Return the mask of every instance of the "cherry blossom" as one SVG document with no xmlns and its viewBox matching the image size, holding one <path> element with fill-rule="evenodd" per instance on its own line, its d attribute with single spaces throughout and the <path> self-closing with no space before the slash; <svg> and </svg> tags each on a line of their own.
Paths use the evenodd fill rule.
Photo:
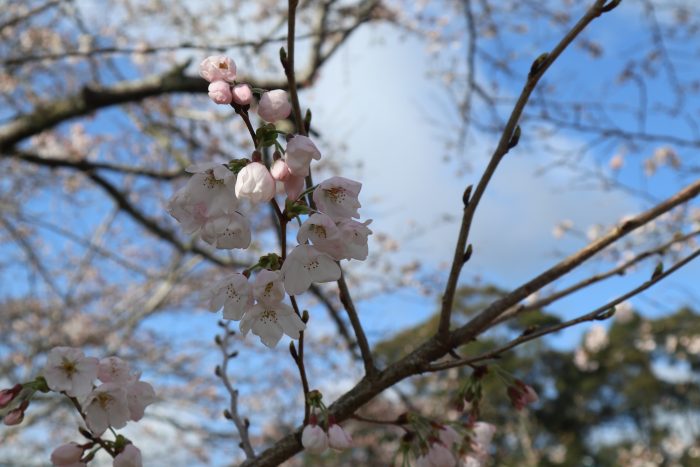
<svg viewBox="0 0 700 467">
<path fill-rule="evenodd" d="M 451 448 L 456 444 L 461 444 L 462 440 L 462 436 L 453 428 L 449 425 L 445 425 L 439 430 L 438 435 L 439 439 L 446 447 Z"/>
<path fill-rule="evenodd" d="M 240 331 L 245 336 L 252 329 L 253 334 L 257 335 L 266 346 L 272 348 L 276 346 L 283 334 L 287 334 L 290 338 L 299 339 L 299 333 L 305 329 L 305 325 L 301 319 L 296 315 L 291 307 L 281 302 L 271 304 L 256 303 L 248 312 L 247 310 L 240 323 Z"/>
<path fill-rule="evenodd" d="M 272 165 L 270 169 L 270 173 L 275 180 L 284 182 L 290 178 L 291 174 L 288 164 L 282 159 L 277 159 Z"/>
<path fill-rule="evenodd" d="M 281 272 L 280 271 L 262 270 L 257 275 L 253 287 L 253 295 L 255 299 L 264 304 L 274 304 L 283 300 L 285 295 Z"/>
<path fill-rule="evenodd" d="M 297 241 L 301 244 L 310 240 L 316 249 L 331 256 L 337 260 L 342 258 L 344 255 L 345 246 L 342 242 L 341 233 L 336 224 L 329 216 L 323 213 L 315 213 L 308 218 L 302 225 L 299 230 L 297 236 Z"/>
<path fill-rule="evenodd" d="M 234 61 L 230 58 L 226 56 L 209 56 L 200 63 L 199 69 L 199 73 L 201 77 L 210 82 L 218 81 L 221 80 L 231 82 L 235 81 L 236 75 L 236 66 Z"/>
<path fill-rule="evenodd" d="M 128 444 L 121 453 L 116 456 L 113 461 L 113 467 L 142 467 L 142 458 L 141 451 L 137 447 L 132 444 Z"/>
<path fill-rule="evenodd" d="M 252 162 L 244 167 L 238 174 L 235 186 L 235 193 L 238 198 L 246 198 L 255 204 L 262 202 L 268 202 L 274 197 L 276 185 L 275 181 L 267 168 L 262 164 L 258 162 Z"/>
<path fill-rule="evenodd" d="M 280 90 L 274 90 L 263 93 L 260 100 L 257 111 L 259 116 L 264 120 L 271 123 L 287 118 L 290 114 L 292 109 L 288 99 L 288 95 L 286 91 Z"/>
<path fill-rule="evenodd" d="M 129 419 L 133 421 L 138 421 L 144 416 L 145 408 L 156 400 L 156 394 L 151 384 L 143 381 L 136 380 L 131 382 L 126 386 L 127 398 L 127 404 L 129 412 Z"/>
<path fill-rule="evenodd" d="M 310 287 L 313 282 L 330 282 L 340 279 L 341 271 L 337 263 L 329 256 L 308 245 L 297 245 L 287 257 L 281 269 L 284 279 L 285 289 L 289 295 L 298 295 L 306 291 Z"/>
<path fill-rule="evenodd" d="M 250 105 L 253 97 L 251 87 L 247 84 L 239 84 L 234 86 L 232 90 L 232 98 L 234 103 L 241 105 Z"/>
<path fill-rule="evenodd" d="M 368 237 L 373 232 L 367 227 L 373 220 L 368 220 L 363 223 L 350 219 L 340 219 L 337 223 L 341 238 L 343 249 L 341 255 L 335 259 L 350 259 L 365 260 L 368 255 Z"/>
<path fill-rule="evenodd" d="M 328 448 L 329 442 L 328 436 L 321 427 L 316 424 L 307 424 L 302 431 L 302 444 L 308 452 L 320 454 Z"/>
<path fill-rule="evenodd" d="M 112 382 L 115 383 L 127 383 L 132 377 L 131 371 L 129 363 L 115 356 L 103 358 L 99 363 L 97 378 L 104 383 Z"/>
<path fill-rule="evenodd" d="M 88 400 L 85 408 L 86 420 L 88 426 L 93 433 L 99 436 L 110 426 L 114 428 L 121 428 L 125 426 L 130 417 L 127 399 L 127 392 L 124 385 L 116 383 L 105 383 L 93 390 Z"/>
<path fill-rule="evenodd" d="M 444 445 L 440 442 L 433 442 L 425 455 L 418 458 L 416 463 L 416 467 L 453 467 L 457 465 L 457 461 L 451 451 Z"/>
<path fill-rule="evenodd" d="M 302 135 L 296 135 L 288 141 L 286 151 L 285 159 L 290 171 L 292 175 L 299 176 L 305 176 L 309 175 L 309 167 L 312 159 L 321 160 L 321 153 L 310 138 Z"/>
<path fill-rule="evenodd" d="M 209 303 L 209 310 L 215 312 L 224 307 L 223 316 L 225 319 L 240 320 L 248 309 L 252 307 L 253 300 L 248 280 L 243 274 L 237 273 L 233 273 L 219 282 L 206 292 Z"/>
<path fill-rule="evenodd" d="M 68 395 L 76 397 L 83 397 L 91 392 L 93 385 L 93 381 L 97 378 L 98 368 L 98 359 L 91 357 L 85 357 L 82 351 L 78 349 L 67 347 L 56 347 L 49 352 L 47 360 L 43 373 L 48 385 L 52 390 L 59 391 L 65 391 Z"/>
<path fill-rule="evenodd" d="M 245 249 L 249 247 L 251 240 L 251 227 L 247 217 L 236 211 L 209 219 L 202 227 L 200 234 L 201 238 L 206 242 L 219 249 L 235 249 L 233 248 Z"/>
<path fill-rule="evenodd" d="M 351 448 L 353 443 L 352 438 L 340 425 L 336 424 L 331 424 L 328 430 L 328 443 L 330 447 L 336 450 L 342 450 L 346 449 Z"/>
<path fill-rule="evenodd" d="M 233 99 L 233 95 L 230 86 L 230 84 L 223 80 L 219 80 L 213 82 L 209 84 L 208 89 L 208 94 L 212 101 L 218 104 L 222 104 L 227 105 L 231 103 Z"/>
<path fill-rule="evenodd" d="M 496 427 L 494 425 L 484 422 L 475 422 L 472 428 L 474 437 L 474 441 L 484 446 L 490 445 L 492 438 L 496 431 Z"/>
<path fill-rule="evenodd" d="M 232 212 L 236 209 L 238 202 L 235 193 L 235 175 L 223 165 L 215 163 L 208 163 L 190 166 L 186 170 L 193 174 L 185 185 L 172 196 L 168 203 L 167 209 L 169 213 L 181 223 L 185 233 L 192 234 L 197 233 L 210 218 Z"/>
<path fill-rule="evenodd" d="M 60 446 L 55 449 L 54 450 L 51 455 L 51 461 L 54 467 L 72 467 L 85 466 L 86 464 L 80 461 L 84 453 L 84 448 L 80 447 L 77 443 L 71 442 Z"/>
<path fill-rule="evenodd" d="M 305 178 L 300 176 L 295 176 L 291 175 L 284 181 L 284 185 L 287 197 L 292 200 L 296 200 L 303 193 L 305 186 Z"/>
<path fill-rule="evenodd" d="M 320 211 L 325 213 L 335 220 L 339 220 L 345 218 L 359 218 L 358 209 L 362 206 L 359 202 L 358 197 L 362 185 L 358 182 L 341 177 L 336 176 L 328 179 L 320 183 L 313 193 L 313 199 Z"/>
</svg>

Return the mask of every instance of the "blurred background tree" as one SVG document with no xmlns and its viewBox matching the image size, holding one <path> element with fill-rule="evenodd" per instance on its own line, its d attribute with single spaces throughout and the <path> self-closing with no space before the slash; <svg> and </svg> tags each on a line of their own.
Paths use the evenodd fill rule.
<svg viewBox="0 0 700 467">
<path fill-rule="evenodd" d="M 206 99 L 206 82 L 196 75 L 196 65 L 206 54 L 228 53 L 237 61 L 241 80 L 266 88 L 286 86 L 278 59 L 286 28 L 286 2 L 119 0 L 0 0 L 0 210 L 0 387 L 35 377 L 50 347 L 68 345 L 126 358 L 155 384 L 161 401 L 149 410 L 146 428 L 131 434 L 149 442 L 147 459 L 167 460 L 170 465 L 224 465 L 242 459 L 232 425 L 220 416 L 229 399 L 212 370 L 221 361 L 215 344 L 216 318 L 204 311 L 197 292 L 228 271 L 250 265 L 276 241 L 262 234 L 249 252 L 223 253 L 181 233 L 164 209 L 165 201 L 184 181 L 189 163 L 245 157 L 252 151 L 241 123 Z M 310 0 L 300 5 L 298 78 L 304 103 L 314 111 L 312 128 L 325 153 L 318 177 L 342 171 L 364 181 L 363 216 L 375 218 L 372 254 L 365 266 L 352 264 L 346 271 L 368 333 L 383 366 L 406 354 L 436 329 L 433 305 L 447 274 L 445 261 L 453 247 L 464 188 L 485 164 L 534 59 L 552 47 L 592 2 L 515 0 L 360 1 Z M 520 120 L 523 135 L 475 220 L 474 255 L 462 277 L 458 322 L 555 261 L 595 239 L 626 215 L 649 208 L 698 178 L 700 137 L 697 65 L 700 6 L 692 0 L 624 0 L 615 13 L 592 25 L 546 75 Z M 661 292 L 640 297 L 630 321 L 613 320 L 600 350 L 572 349 L 580 334 L 533 342 L 503 355 L 498 364 L 536 386 L 542 399 L 528 419 L 514 415 L 493 372 L 488 375 L 483 417 L 501 426 L 496 463 L 578 463 L 590 457 L 592 464 L 693 465 L 700 449 L 683 434 L 675 456 L 675 427 L 698 434 L 694 410 L 697 344 L 697 266 Z M 697 247 L 700 210 L 696 201 L 683 204 L 602 253 L 576 275 L 537 292 L 541 307 L 516 316 L 458 352 L 474 356 L 524 332 L 571 317 L 570 309 L 590 308 L 629 286 L 646 280 L 658 260 L 670 264 Z M 283 345 L 275 352 L 261 352 L 256 342 L 238 339 L 232 371 L 257 446 L 268 446 L 298 424 L 301 402 L 296 371 Z M 362 377 L 355 336 L 335 290 L 319 286 L 305 303 L 317 331 L 308 336 L 309 376 L 331 401 Z M 48 400 L 34 406 L 25 423 L 36 430 L 0 429 L 0 465 L 44 465 L 50 449 L 44 434 L 50 429 L 57 444 L 74 436 L 75 418 L 65 407 Z M 380 415 L 418 409 L 443 417 L 447 399 L 469 371 L 455 370 L 402 382 L 366 407 Z M 373 429 L 357 432 L 353 461 L 387 465 L 400 432 Z M 274 222 L 269 212 L 252 219 L 257 232 L 265 232 Z M 679 367 L 682 378 L 676 382 L 667 370 Z M 319 461 L 299 456 L 293 463 Z"/>
</svg>

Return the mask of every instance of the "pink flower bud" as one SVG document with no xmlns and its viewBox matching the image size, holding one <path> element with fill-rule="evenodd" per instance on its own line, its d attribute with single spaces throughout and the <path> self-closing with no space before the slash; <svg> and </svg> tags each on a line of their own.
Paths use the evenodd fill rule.
<svg viewBox="0 0 700 467">
<path fill-rule="evenodd" d="M 0 408 L 4 408 L 8 406 L 14 399 L 19 393 L 22 390 L 23 386 L 19 383 L 9 389 L 5 389 L 0 392 Z"/>
<path fill-rule="evenodd" d="M 245 84 L 239 84 L 234 86 L 232 92 L 233 100 L 236 104 L 243 105 L 249 105 L 252 101 L 252 91 L 249 85 Z"/>
<path fill-rule="evenodd" d="M 236 66 L 234 62 L 231 58 L 224 56 L 209 56 L 201 62 L 199 74 L 206 80 L 210 82 L 221 80 L 232 82 L 236 79 Z"/>
<path fill-rule="evenodd" d="M 273 90 L 263 94 L 261 97 L 258 108 L 258 115 L 264 120 L 271 123 L 287 118 L 291 112 L 291 106 L 288 100 L 287 92 L 282 90 Z"/>
<path fill-rule="evenodd" d="M 220 104 L 230 104 L 233 98 L 230 86 L 227 82 L 220 80 L 213 82 L 209 84 L 208 88 L 208 92 L 209 96 L 215 103 Z"/>
<path fill-rule="evenodd" d="M 77 443 L 71 442 L 58 447 L 51 453 L 51 461 L 54 466 L 66 466 L 79 463 L 84 453 L 84 448 L 80 447 Z"/>
<path fill-rule="evenodd" d="M 520 380 L 516 379 L 513 385 L 508 387 L 507 392 L 512 404 L 517 411 L 521 410 L 526 406 L 535 403 L 539 400 L 538 396 L 534 389 Z"/>
<path fill-rule="evenodd" d="M 298 199 L 301 194 L 304 190 L 305 186 L 305 178 L 301 176 L 295 176 L 291 175 L 284 182 L 285 189 L 287 196 L 290 200 L 294 200 Z"/>
<path fill-rule="evenodd" d="M 303 429 L 302 436 L 302 444 L 306 450 L 312 453 L 323 453 L 328 447 L 328 437 L 320 426 L 313 424 L 315 425 L 308 425 Z"/>
<path fill-rule="evenodd" d="M 302 135 L 297 135 L 288 142 L 286 150 L 286 160 L 291 173 L 298 176 L 304 176 L 309 175 L 309 168 L 311 159 L 320 160 L 321 156 L 320 152 L 311 139 Z"/>
<path fill-rule="evenodd" d="M 275 161 L 271 167 L 270 172 L 274 179 L 280 181 L 284 181 L 288 180 L 291 175 L 291 173 L 287 164 L 284 160 L 280 159 Z"/>
<path fill-rule="evenodd" d="M 329 446 L 336 450 L 343 450 L 352 447 L 352 438 L 343 428 L 336 424 L 332 424 L 329 428 L 328 433 Z"/>
<path fill-rule="evenodd" d="M 8 426 L 12 426 L 20 424 L 24 420 L 25 411 L 29 404 L 29 400 L 25 400 L 18 408 L 12 410 L 5 415 L 3 419 L 3 423 Z"/>
</svg>

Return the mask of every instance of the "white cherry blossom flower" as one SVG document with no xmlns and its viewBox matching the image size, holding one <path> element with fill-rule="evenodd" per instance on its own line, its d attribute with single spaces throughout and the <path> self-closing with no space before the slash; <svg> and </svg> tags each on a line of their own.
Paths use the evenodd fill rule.
<svg viewBox="0 0 700 467">
<path fill-rule="evenodd" d="M 104 383 L 112 382 L 125 384 L 132 379 L 131 369 L 129 363 L 115 356 L 104 358 L 99 362 L 97 378 Z"/>
<path fill-rule="evenodd" d="M 233 248 L 245 249 L 250 246 L 251 238 L 251 228 L 249 220 L 243 215 L 236 211 L 230 213 L 221 215 L 214 218 L 210 219 L 202 226 L 200 235 L 203 240 L 218 249 L 235 249 Z"/>
<path fill-rule="evenodd" d="M 99 436 L 110 426 L 114 428 L 123 428 L 126 424 L 130 417 L 127 399 L 127 391 L 124 385 L 117 383 L 105 383 L 93 390 L 90 396 L 85 407 L 86 420 L 88 427 L 94 434 Z"/>
<path fill-rule="evenodd" d="M 67 347 L 55 347 L 49 352 L 47 360 L 43 373 L 49 387 L 55 391 L 63 391 L 70 396 L 81 397 L 88 395 L 92 390 L 93 381 L 97 378 L 99 360 L 97 358 L 89 357 L 85 357 L 82 351 L 78 349 Z"/>
<path fill-rule="evenodd" d="M 128 444 L 121 453 L 116 456 L 113 461 L 113 467 L 142 467 L 142 458 L 141 451 L 137 447 L 132 444 Z"/>
<path fill-rule="evenodd" d="M 352 180 L 341 177 L 332 177 L 320 183 L 313 193 L 313 199 L 320 211 L 328 215 L 335 220 L 339 220 L 345 218 L 359 218 L 358 210 L 361 206 L 358 197 L 362 184 Z"/>
<path fill-rule="evenodd" d="M 205 293 L 208 305 L 210 311 L 215 312 L 224 307 L 223 316 L 225 319 L 236 320 L 240 320 L 244 314 L 252 305 L 253 301 L 248 280 L 243 274 L 235 273 L 228 276 L 216 284 Z"/>
<path fill-rule="evenodd" d="M 328 215 L 321 213 L 315 213 L 308 218 L 302 225 L 299 230 L 297 236 L 297 241 L 302 244 L 310 240 L 316 248 L 320 251 L 328 254 L 337 260 L 343 258 L 345 249 L 341 237 L 341 233 L 336 224 Z"/>
<path fill-rule="evenodd" d="M 126 386 L 127 398 L 127 402 L 129 413 L 129 419 L 133 421 L 138 421 L 144 416 L 145 408 L 156 400 L 156 394 L 151 384 L 143 381 L 136 380 L 131 382 Z"/>
<path fill-rule="evenodd" d="M 258 162 L 252 162 L 244 167 L 238 174 L 235 185 L 235 193 L 238 198 L 246 198 L 255 204 L 262 202 L 268 202 L 273 198 L 276 190 L 276 183 L 266 166 Z"/>
<path fill-rule="evenodd" d="M 335 259 L 355 259 L 363 261 L 368 257 L 368 237 L 373 232 L 367 227 L 373 220 L 368 220 L 363 223 L 350 219 L 340 219 L 337 224 L 341 237 L 341 242 L 343 246 L 343 250 L 341 256 Z"/>
<path fill-rule="evenodd" d="M 257 303 L 245 314 L 240 323 L 240 331 L 245 336 L 251 329 L 254 335 L 259 336 L 262 342 L 268 347 L 273 348 L 279 341 L 283 334 L 287 334 L 290 338 L 299 339 L 299 333 L 305 329 L 305 325 L 301 319 L 296 315 L 291 307 L 281 302 L 271 304 Z"/>
<path fill-rule="evenodd" d="M 220 215 L 232 212 L 236 209 L 238 202 L 235 193 L 235 175 L 227 168 L 220 164 L 212 163 L 194 165 L 187 168 L 187 171 L 193 173 L 186 185 L 173 194 L 168 203 L 167 209 L 169 213 L 181 223 L 185 233 L 192 234 L 197 233 L 209 219 Z"/>
<path fill-rule="evenodd" d="M 311 139 L 302 135 L 295 135 L 287 144 L 285 159 L 290 171 L 292 175 L 301 176 L 305 176 L 309 175 L 309 167 L 312 159 L 317 160 L 321 160 L 321 153 Z"/>
<path fill-rule="evenodd" d="M 253 285 L 253 295 L 255 299 L 262 303 L 269 304 L 273 304 L 282 301 L 285 296 L 284 288 L 280 271 L 262 270 L 257 275 Z"/>
<path fill-rule="evenodd" d="M 488 448 L 496 431 L 496 427 L 494 425 L 484 422 L 479 421 L 475 423 L 472 428 L 474 437 L 473 440 L 477 443 Z"/>
<path fill-rule="evenodd" d="M 284 279 L 285 289 L 289 295 L 298 295 L 306 291 L 310 287 L 313 282 L 329 282 L 338 280 L 341 275 L 341 270 L 337 263 L 329 256 L 308 245 L 297 245 L 287 257 L 281 269 Z"/>
<path fill-rule="evenodd" d="M 328 448 L 329 442 L 328 437 L 321 427 L 315 424 L 307 424 L 302 431 L 302 444 L 308 452 L 319 454 L 323 452 Z"/>
</svg>

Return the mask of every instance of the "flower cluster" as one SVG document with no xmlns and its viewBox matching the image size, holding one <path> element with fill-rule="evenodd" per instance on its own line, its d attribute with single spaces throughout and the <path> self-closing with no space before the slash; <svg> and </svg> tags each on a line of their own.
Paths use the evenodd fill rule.
<svg viewBox="0 0 700 467">
<path fill-rule="evenodd" d="M 253 100 L 253 90 L 248 84 L 236 82 L 236 64 L 231 58 L 224 56 L 209 56 L 201 62 L 199 72 L 201 77 L 210 82 L 208 89 L 209 97 L 217 104 L 228 105 L 249 106 Z M 262 93 L 258 108 L 258 114 L 261 119 L 271 123 L 287 118 L 291 112 L 291 106 L 288 101 L 286 92 L 282 90 L 273 90 Z"/>
<path fill-rule="evenodd" d="M 351 435 L 344 430 L 340 425 L 336 424 L 333 416 L 328 413 L 327 408 L 323 403 L 321 393 L 317 391 L 310 391 L 308 398 L 312 412 L 309 418 L 309 423 L 303 428 L 301 440 L 302 444 L 307 451 L 316 454 L 320 454 L 326 451 L 329 447 L 338 451 L 350 448 L 353 443 Z M 317 412 L 325 419 L 325 429 L 319 424 Z"/>
<path fill-rule="evenodd" d="M 258 114 L 265 122 L 254 132 L 256 147 L 249 159 L 236 159 L 227 164 L 207 163 L 192 165 L 187 169 L 192 175 L 185 186 L 176 192 L 168 202 L 168 212 L 179 221 L 186 233 L 199 236 L 217 249 L 247 249 L 251 243 L 251 226 L 246 216 L 244 207 L 271 202 L 276 206 L 280 221 L 285 225 L 295 217 L 309 214 L 297 233 L 298 245 L 285 257 L 286 248 L 282 249 L 282 257 L 272 254 L 241 273 L 230 274 L 204 293 L 210 311 L 223 310 L 223 318 L 240 321 L 240 329 L 245 336 L 251 330 L 267 347 L 274 347 L 285 334 L 296 340 L 305 327 L 299 312 L 285 303 L 286 296 L 303 294 L 314 283 L 335 281 L 341 278 L 340 260 L 366 260 L 368 253 L 369 220 L 363 223 L 356 220 L 359 216 L 361 183 L 341 177 L 331 177 L 305 192 L 305 180 L 310 174 L 311 160 L 321 160 L 321 153 L 312 139 L 302 134 L 286 135 L 286 148 L 277 140 L 281 133 L 273 123 L 289 116 L 291 109 L 286 93 L 280 89 L 261 93 Z M 235 83 L 236 73 L 235 63 L 229 57 L 216 56 L 205 59 L 200 66 L 200 75 L 210 82 L 210 96 L 218 103 L 231 103 L 248 125 L 248 104 L 237 100 Z M 282 185 L 286 198 L 284 213 L 277 206 L 278 184 Z M 262 157 L 261 149 L 276 147 L 268 168 Z M 258 270 L 253 281 L 248 281 L 254 270 Z M 308 202 L 303 194 L 312 192 Z"/>
<path fill-rule="evenodd" d="M 49 353 L 41 376 L 32 381 L 0 391 L 0 412 L 6 425 L 15 425 L 21 423 L 34 393 L 55 391 L 68 397 L 83 419 L 87 428 L 81 428 L 81 432 L 89 441 L 83 444 L 72 442 L 60 446 L 52 452 L 51 461 L 54 466 L 67 467 L 85 467 L 100 449 L 105 449 L 114 458 L 113 467 L 138 467 L 142 465 L 140 451 L 127 439 L 121 435 L 115 435 L 116 439 L 112 441 L 100 438 L 105 431 L 122 428 L 130 421 L 138 421 L 143 418 L 146 407 L 155 401 L 155 391 L 149 383 L 140 380 L 140 374 L 133 372 L 127 362 L 117 357 L 110 357 L 99 360 L 93 357 L 86 357 L 80 349 L 65 347 L 55 347 Z"/>
<path fill-rule="evenodd" d="M 453 422 L 449 424 L 431 420 L 417 414 L 408 414 L 399 418 L 398 423 L 403 426 L 406 431 L 400 448 L 405 460 L 414 456 L 416 467 L 454 467 L 458 465 L 465 465 L 471 467 L 479 467 L 486 464 L 488 460 L 491 441 L 496 429 L 494 425 L 484 422 L 471 420 L 465 423 Z"/>
</svg>

